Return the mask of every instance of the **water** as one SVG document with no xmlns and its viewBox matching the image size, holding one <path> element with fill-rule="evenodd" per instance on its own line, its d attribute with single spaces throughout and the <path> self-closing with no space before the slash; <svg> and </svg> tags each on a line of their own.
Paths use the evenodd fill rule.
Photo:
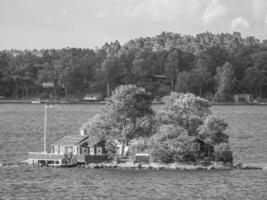
<svg viewBox="0 0 267 200">
<path fill-rule="evenodd" d="M 0 167 L 0 199 L 116 199 L 243 199 L 267 199 L 267 170 L 256 170 L 242 171 L 238 170 L 226 171 L 206 171 L 136 170 L 101 169 L 69 168 L 60 169 L 54 168 L 36 168 L 25 166 L 10 165 Z M 15 163 L 27 158 L 27 151 L 41 151 L 43 147 L 43 105 L 0 104 L 0 163 Z M 235 153 L 236 162 L 254 163 L 263 165 L 267 164 L 267 107 L 261 106 L 217 106 L 212 108 L 216 114 L 224 118 L 229 124 L 228 133 L 231 137 L 231 146 Z M 78 133 L 78 129 L 89 117 L 98 112 L 101 106 L 85 105 L 65 105 L 55 108 L 48 109 L 48 144 L 67 134 Z M 158 109 L 158 105 L 153 108 Z"/>
</svg>

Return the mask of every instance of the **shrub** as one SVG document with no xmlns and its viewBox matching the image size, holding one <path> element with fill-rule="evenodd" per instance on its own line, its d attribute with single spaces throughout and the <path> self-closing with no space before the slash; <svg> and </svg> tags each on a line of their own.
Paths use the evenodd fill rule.
<svg viewBox="0 0 267 200">
<path fill-rule="evenodd" d="M 173 152 L 169 150 L 170 149 L 166 146 L 154 146 L 154 147 L 151 153 L 151 159 L 152 161 L 157 162 L 169 163 L 173 161 Z"/>
<path fill-rule="evenodd" d="M 198 130 L 199 132 L 199 136 L 205 140 L 205 141 L 214 145 L 222 143 L 228 143 L 228 134 L 227 136 L 224 132 L 226 129 L 228 125 L 228 124 L 224 122 L 225 121 L 219 118 L 214 115 L 209 115 L 204 121 L 203 125 L 200 126 Z"/>
<path fill-rule="evenodd" d="M 117 149 L 116 144 L 114 141 L 115 140 L 107 140 L 105 146 L 105 147 L 107 151 L 108 156 L 109 158 L 113 158 L 116 153 Z"/>
<path fill-rule="evenodd" d="M 218 145 L 216 145 L 214 149 L 215 161 L 220 162 L 218 161 L 227 162 L 232 162 L 233 160 L 232 151 L 230 149 L 229 145 L 226 143 L 221 143 Z"/>
<path fill-rule="evenodd" d="M 130 146 L 129 152 L 135 154 L 135 153 L 146 152 L 148 151 L 149 147 L 146 140 L 142 138 L 137 139 L 133 140 L 132 139 L 132 144 Z"/>
</svg>

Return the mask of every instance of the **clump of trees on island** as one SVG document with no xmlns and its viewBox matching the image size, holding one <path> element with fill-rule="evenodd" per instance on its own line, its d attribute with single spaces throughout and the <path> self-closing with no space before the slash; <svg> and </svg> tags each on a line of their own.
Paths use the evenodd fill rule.
<svg viewBox="0 0 267 200">
<path fill-rule="evenodd" d="M 106 141 L 106 146 L 110 155 L 114 156 L 116 149 L 116 140 L 121 142 L 125 147 L 131 140 L 135 141 L 135 147 L 142 149 L 142 152 L 149 152 L 153 161 L 168 163 L 178 161 L 187 161 L 212 160 L 226 162 L 232 162 L 232 153 L 229 146 L 229 138 L 224 132 L 228 125 L 221 119 L 212 114 L 208 101 L 191 93 L 182 93 L 172 92 L 170 95 L 163 98 L 165 104 L 160 111 L 153 111 L 151 107 L 151 95 L 143 88 L 132 85 L 121 85 L 114 90 L 111 97 L 106 100 L 106 103 L 102 111 L 88 120 L 88 122 L 84 124 L 84 128 L 90 136 L 102 138 Z M 194 148 L 198 145 L 198 141 L 208 145 L 213 149 L 207 154 L 202 155 L 199 148 Z"/>
<path fill-rule="evenodd" d="M 87 93 L 94 92 L 101 92 L 109 96 L 111 90 L 122 84 L 135 84 L 145 88 L 152 93 L 153 97 L 164 96 L 172 91 L 185 93 L 189 92 L 204 97 L 218 101 L 232 101 L 234 93 L 250 93 L 256 98 L 263 98 L 267 96 L 267 42 L 259 40 L 253 37 L 242 38 L 240 33 L 213 34 L 208 32 L 199 34 L 195 36 L 182 35 L 175 33 L 164 32 L 154 37 L 138 38 L 127 42 L 122 45 L 117 41 L 105 45 L 98 49 L 84 49 L 74 48 L 31 50 L 6 50 L 0 51 L 0 96 L 11 98 L 18 98 L 41 97 L 48 95 L 65 97 L 69 98 L 80 97 Z M 149 81 L 150 75 L 164 75 L 168 78 L 166 84 L 157 83 Z M 51 89 L 42 88 L 42 83 L 51 82 L 55 86 Z"/>
</svg>

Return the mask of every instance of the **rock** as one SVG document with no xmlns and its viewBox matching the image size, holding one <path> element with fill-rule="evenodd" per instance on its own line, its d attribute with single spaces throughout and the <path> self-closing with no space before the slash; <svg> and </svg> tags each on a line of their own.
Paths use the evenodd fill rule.
<svg viewBox="0 0 267 200">
<path fill-rule="evenodd" d="M 152 169 L 157 169 L 158 170 L 166 168 L 166 164 L 164 168 L 164 165 L 163 165 L 159 163 L 151 163 L 150 166 Z"/>
<path fill-rule="evenodd" d="M 177 167 L 176 163 L 172 163 L 174 164 L 169 165 L 169 169 L 177 169 Z"/>
<path fill-rule="evenodd" d="M 252 165 L 246 165 L 244 164 L 241 169 L 242 170 L 262 170 L 263 168 L 264 167 Z"/>
<path fill-rule="evenodd" d="M 93 163 L 90 163 L 86 166 L 89 168 L 97 168 L 97 164 Z"/>
<path fill-rule="evenodd" d="M 141 165 L 141 168 L 144 169 L 149 169 L 150 167 L 150 165 L 146 164 Z"/>
<path fill-rule="evenodd" d="M 233 167 L 235 169 L 242 169 L 243 165 L 242 163 L 236 163 L 238 164 L 234 164 Z"/>
</svg>

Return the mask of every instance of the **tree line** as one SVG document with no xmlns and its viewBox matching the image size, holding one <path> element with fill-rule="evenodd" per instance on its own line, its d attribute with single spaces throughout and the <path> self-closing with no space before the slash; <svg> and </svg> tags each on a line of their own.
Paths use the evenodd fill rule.
<svg viewBox="0 0 267 200">
<path fill-rule="evenodd" d="M 256 98 L 265 98 L 267 94 L 267 40 L 261 41 L 253 37 L 243 38 L 239 32 L 231 33 L 213 34 L 208 32 L 191 36 L 168 32 L 163 32 L 155 37 L 142 37 L 131 40 L 122 45 L 118 41 L 107 43 L 100 48 L 94 49 L 69 48 L 57 49 L 25 50 L 6 50 L 0 51 L 0 96 L 11 98 L 27 98 L 47 96 L 53 97 L 57 96 L 69 98 L 81 97 L 88 93 L 100 92 L 108 96 L 115 87 L 122 84 L 133 84 L 144 87 L 152 93 L 153 97 L 160 97 L 168 94 L 172 91 L 181 92 L 190 92 L 200 96 L 219 101 L 232 101 L 234 93 L 249 93 Z M 149 79 L 154 75 L 165 75 L 166 79 L 163 83 Z M 53 83 L 53 88 L 44 88 L 42 83 Z"/>
</svg>

